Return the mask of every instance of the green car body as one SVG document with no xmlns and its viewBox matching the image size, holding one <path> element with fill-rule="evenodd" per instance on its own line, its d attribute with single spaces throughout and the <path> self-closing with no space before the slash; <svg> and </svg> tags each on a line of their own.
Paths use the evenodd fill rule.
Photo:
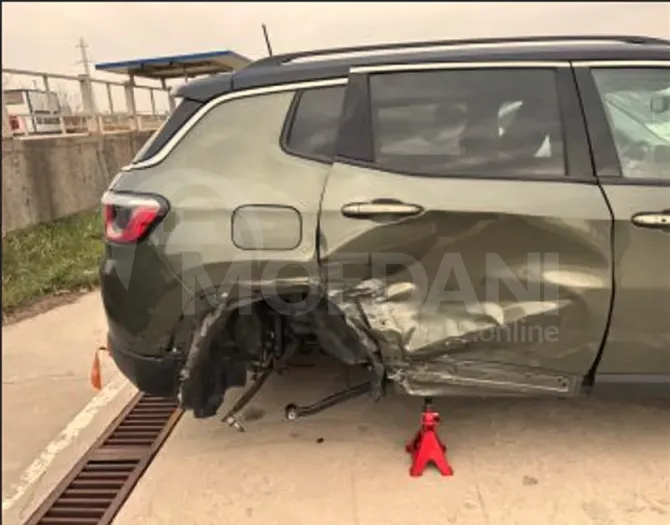
<svg viewBox="0 0 670 525">
<path fill-rule="evenodd" d="M 315 346 L 351 365 L 369 368 L 372 398 L 380 398 L 388 382 L 412 396 L 491 395 L 670 394 L 670 140 L 662 132 L 670 114 L 657 111 L 640 116 L 640 96 L 666 96 L 670 83 L 670 42 L 566 45 L 559 43 L 496 49 L 461 46 L 451 49 L 292 65 L 287 57 L 253 65 L 235 74 L 192 82 L 181 88 L 182 104 L 131 165 L 115 177 L 103 199 L 108 240 L 101 266 L 102 294 L 109 325 L 110 351 L 121 370 L 145 393 L 176 396 L 200 418 L 215 414 L 228 387 L 244 385 L 248 366 L 271 357 L 279 361 L 298 348 Z"/>
</svg>

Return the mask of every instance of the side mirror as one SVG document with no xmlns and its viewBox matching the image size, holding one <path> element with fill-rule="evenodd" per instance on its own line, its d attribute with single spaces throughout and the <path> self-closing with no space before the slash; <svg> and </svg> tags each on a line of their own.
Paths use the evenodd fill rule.
<svg viewBox="0 0 670 525">
<path fill-rule="evenodd" d="M 652 97 L 650 103 L 650 109 L 652 113 L 657 114 L 664 113 L 670 110 L 670 95 L 664 95 L 660 96 Z"/>
</svg>

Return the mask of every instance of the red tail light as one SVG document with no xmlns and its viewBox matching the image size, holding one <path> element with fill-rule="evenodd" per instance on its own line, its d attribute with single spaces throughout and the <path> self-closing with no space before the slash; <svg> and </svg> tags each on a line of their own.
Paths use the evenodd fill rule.
<svg viewBox="0 0 670 525">
<path fill-rule="evenodd" d="M 102 202 L 105 236 L 108 241 L 118 243 L 129 243 L 138 242 L 148 235 L 152 228 L 164 217 L 168 207 L 161 199 L 151 196 L 117 193 L 109 191 L 102 196 Z"/>
</svg>

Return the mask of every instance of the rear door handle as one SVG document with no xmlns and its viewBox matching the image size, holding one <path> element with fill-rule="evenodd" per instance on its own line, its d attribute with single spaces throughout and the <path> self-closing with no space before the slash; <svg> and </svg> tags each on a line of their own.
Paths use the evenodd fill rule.
<svg viewBox="0 0 670 525">
<path fill-rule="evenodd" d="M 362 219 L 383 216 L 387 216 L 392 218 L 399 217 L 405 217 L 419 214 L 424 210 L 421 206 L 414 204 L 409 204 L 393 200 L 380 199 L 372 201 L 348 203 L 342 207 L 341 212 L 346 217 L 358 219 Z"/>
<path fill-rule="evenodd" d="M 670 210 L 666 210 L 659 212 L 639 213 L 632 217 L 632 223 L 640 227 L 670 231 Z"/>
</svg>

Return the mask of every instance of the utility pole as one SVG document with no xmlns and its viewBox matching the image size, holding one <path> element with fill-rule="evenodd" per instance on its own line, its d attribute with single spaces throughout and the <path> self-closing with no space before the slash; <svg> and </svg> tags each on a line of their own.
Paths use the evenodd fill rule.
<svg viewBox="0 0 670 525">
<path fill-rule="evenodd" d="M 90 63 L 87 52 L 88 45 L 81 37 L 77 46 L 80 50 L 81 54 L 81 59 L 85 73 L 79 76 L 81 93 L 84 110 L 89 116 L 89 129 L 93 131 L 102 131 L 101 124 L 98 117 L 98 113 L 94 93 L 90 67 Z"/>
<path fill-rule="evenodd" d="M 81 54 L 81 60 L 84 67 L 84 71 L 87 77 L 91 78 L 90 66 L 90 62 L 88 57 L 87 50 L 88 46 L 83 38 L 80 38 L 79 43 L 77 46 L 80 50 Z"/>
</svg>

